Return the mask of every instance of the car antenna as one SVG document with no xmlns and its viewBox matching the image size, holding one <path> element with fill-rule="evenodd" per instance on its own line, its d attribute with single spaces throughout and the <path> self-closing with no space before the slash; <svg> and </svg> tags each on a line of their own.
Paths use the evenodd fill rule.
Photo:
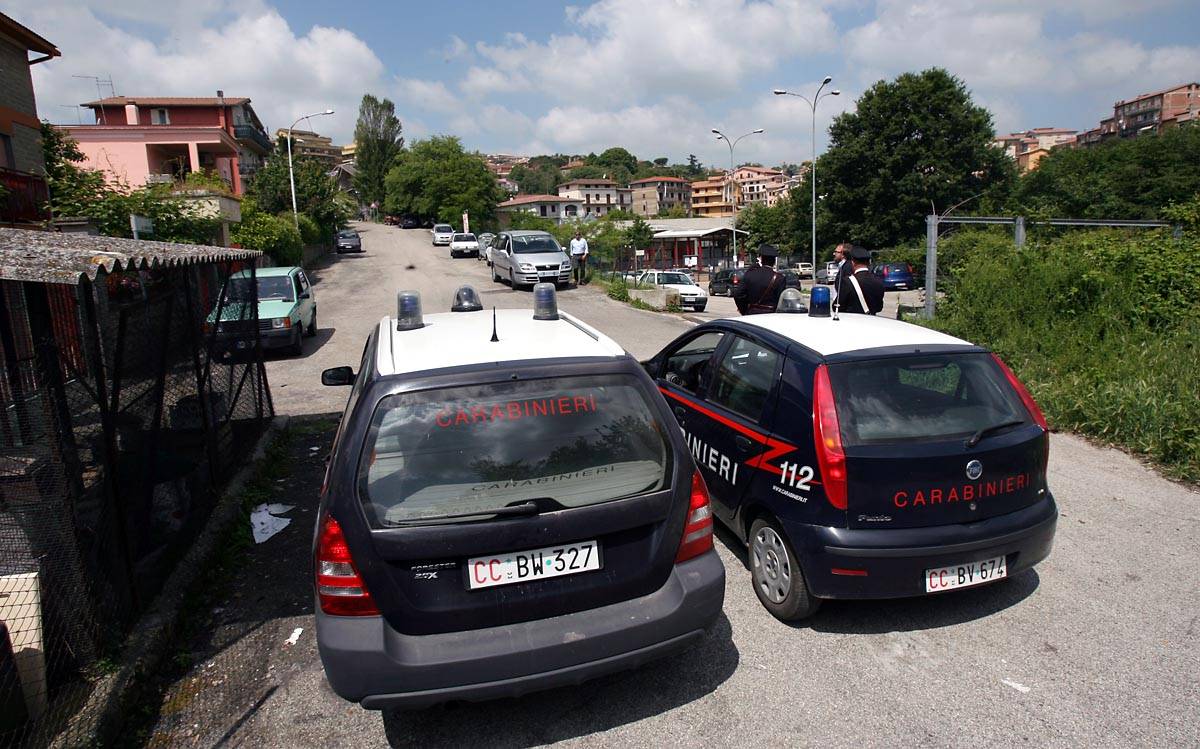
<svg viewBox="0 0 1200 749">
<path fill-rule="evenodd" d="M 493 330 L 490 342 L 500 342 L 497 334 L 496 313 L 496 308 L 494 305 L 493 310 Z"/>
</svg>

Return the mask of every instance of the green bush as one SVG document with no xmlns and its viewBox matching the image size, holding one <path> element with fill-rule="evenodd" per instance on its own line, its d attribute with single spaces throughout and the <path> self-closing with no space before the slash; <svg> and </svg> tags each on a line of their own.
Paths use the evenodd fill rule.
<svg viewBox="0 0 1200 749">
<path fill-rule="evenodd" d="M 305 214 L 298 214 L 297 218 L 299 226 L 299 231 L 303 244 L 308 245 L 314 245 L 321 244 L 325 238 L 322 229 L 315 220 Z M 292 220 L 289 215 L 288 220 Z"/>
<path fill-rule="evenodd" d="M 302 264 L 302 242 L 300 233 L 290 220 L 255 211 L 247 215 L 243 213 L 243 220 L 233 229 L 233 240 L 243 248 L 261 251 L 270 255 L 277 264 L 288 266 Z"/>
<path fill-rule="evenodd" d="M 1176 477 L 1200 481 L 1200 308 L 1200 276 L 1193 267 L 1200 243 L 1194 236 L 1178 242 L 1167 232 L 1131 234 L 1110 231 L 1076 232 L 1030 242 L 1020 250 L 981 234 L 958 255 L 945 286 L 946 298 L 939 304 L 935 327 L 997 351 L 1025 382 L 1055 427 L 1078 432 L 1150 457 Z"/>
</svg>

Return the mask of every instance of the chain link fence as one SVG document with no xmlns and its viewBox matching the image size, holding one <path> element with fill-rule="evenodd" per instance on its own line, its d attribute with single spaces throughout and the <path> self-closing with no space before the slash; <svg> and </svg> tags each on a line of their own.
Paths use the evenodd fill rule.
<svg viewBox="0 0 1200 749">
<path fill-rule="evenodd" d="M 98 680 L 114 668 L 123 639 L 154 598 L 207 519 L 223 486 L 274 415 L 261 355 L 253 262 L 202 261 L 98 274 L 93 282 L 84 274 L 75 284 L 0 279 L 0 745 L 43 746 L 62 737 Z M 237 296 L 226 292 L 232 274 L 248 277 Z M 66 736 L 66 744 L 84 743 L 88 738 Z"/>
</svg>

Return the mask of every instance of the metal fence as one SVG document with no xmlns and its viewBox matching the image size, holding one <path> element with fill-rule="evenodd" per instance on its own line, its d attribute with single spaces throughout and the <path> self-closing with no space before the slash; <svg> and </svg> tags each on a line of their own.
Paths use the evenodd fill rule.
<svg viewBox="0 0 1200 749">
<path fill-rule="evenodd" d="M 208 517 L 221 488 L 274 414 L 260 349 L 253 265 L 234 261 L 203 262 L 100 274 L 92 282 L 85 276 L 76 284 L 0 279 L 0 745 L 44 746 L 65 730 L 96 684 L 114 665 L 123 638 L 151 602 Z M 223 293 L 232 274 L 242 271 L 251 278 L 235 300 Z M 218 326 L 237 339 L 218 340 Z M 68 737 L 68 744 L 83 743 L 86 737 Z"/>
</svg>

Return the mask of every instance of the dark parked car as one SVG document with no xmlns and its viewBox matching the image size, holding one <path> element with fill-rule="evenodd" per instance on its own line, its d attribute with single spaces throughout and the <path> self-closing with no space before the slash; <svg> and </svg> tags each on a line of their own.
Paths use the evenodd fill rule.
<svg viewBox="0 0 1200 749">
<path fill-rule="evenodd" d="M 916 284 L 912 266 L 904 262 L 894 262 L 874 265 L 872 271 L 881 280 L 885 290 L 911 289 L 916 288 Z"/>
<path fill-rule="evenodd" d="M 404 229 L 415 229 L 420 227 L 420 222 L 415 217 L 407 216 L 400 220 L 400 226 Z"/>
<path fill-rule="evenodd" d="M 1001 360 L 987 350 L 930 329 L 881 317 L 853 314 L 830 318 L 827 305 L 814 304 L 809 315 L 777 313 L 708 322 L 686 333 L 645 364 L 673 409 L 712 494 L 714 515 L 747 545 L 751 580 L 762 605 L 783 621 L 811 616 L 822 599 L 865 599 L 922 596 L 998 581 L 1034 567 L 1051 552 L 1058 514 L 1046 475 L 1049 440 L 1046 422 L 1029 393 Z"/>
<path fill-rule="evenodd" d="M 744 274 L 744 269 L 721 269 L 710 280 L 708 286 L 708 292 L 710 296 L 732 296 L 733 289 L 741 280 Z"/>
<path fill-rule="evenodd" d="M 336 240 L 336 251 L 339 255 L 344 252 L 363 252 L 360 235 L 355 230 L 342 230 L 338 232 Z"/>
<path fill-rule="evenodd" d="M 721 612 L 725 585 L 723 564 L 714 550 L 707 490 L 667 404 L 641 365 L 612 340 L 558 310 L 552 285 L 536 286 L 536 310 L 485 310 L 473 288 L 459 288 L 451 312 L 422 316 L 417 292 L 400 292 L 396 319 L 385 319 L 370 333 L 357 374 L 345 366 L 323 372 L 324 385 L 354 385 L 333 448 L 319 506 L 314 548 L 317 645 L 329 683 L 337 694 L 368 709 L 416 708 L 454 700 L 484 700 L 567 686 L 663 657 L 699 640 Z"/>
</svg>

